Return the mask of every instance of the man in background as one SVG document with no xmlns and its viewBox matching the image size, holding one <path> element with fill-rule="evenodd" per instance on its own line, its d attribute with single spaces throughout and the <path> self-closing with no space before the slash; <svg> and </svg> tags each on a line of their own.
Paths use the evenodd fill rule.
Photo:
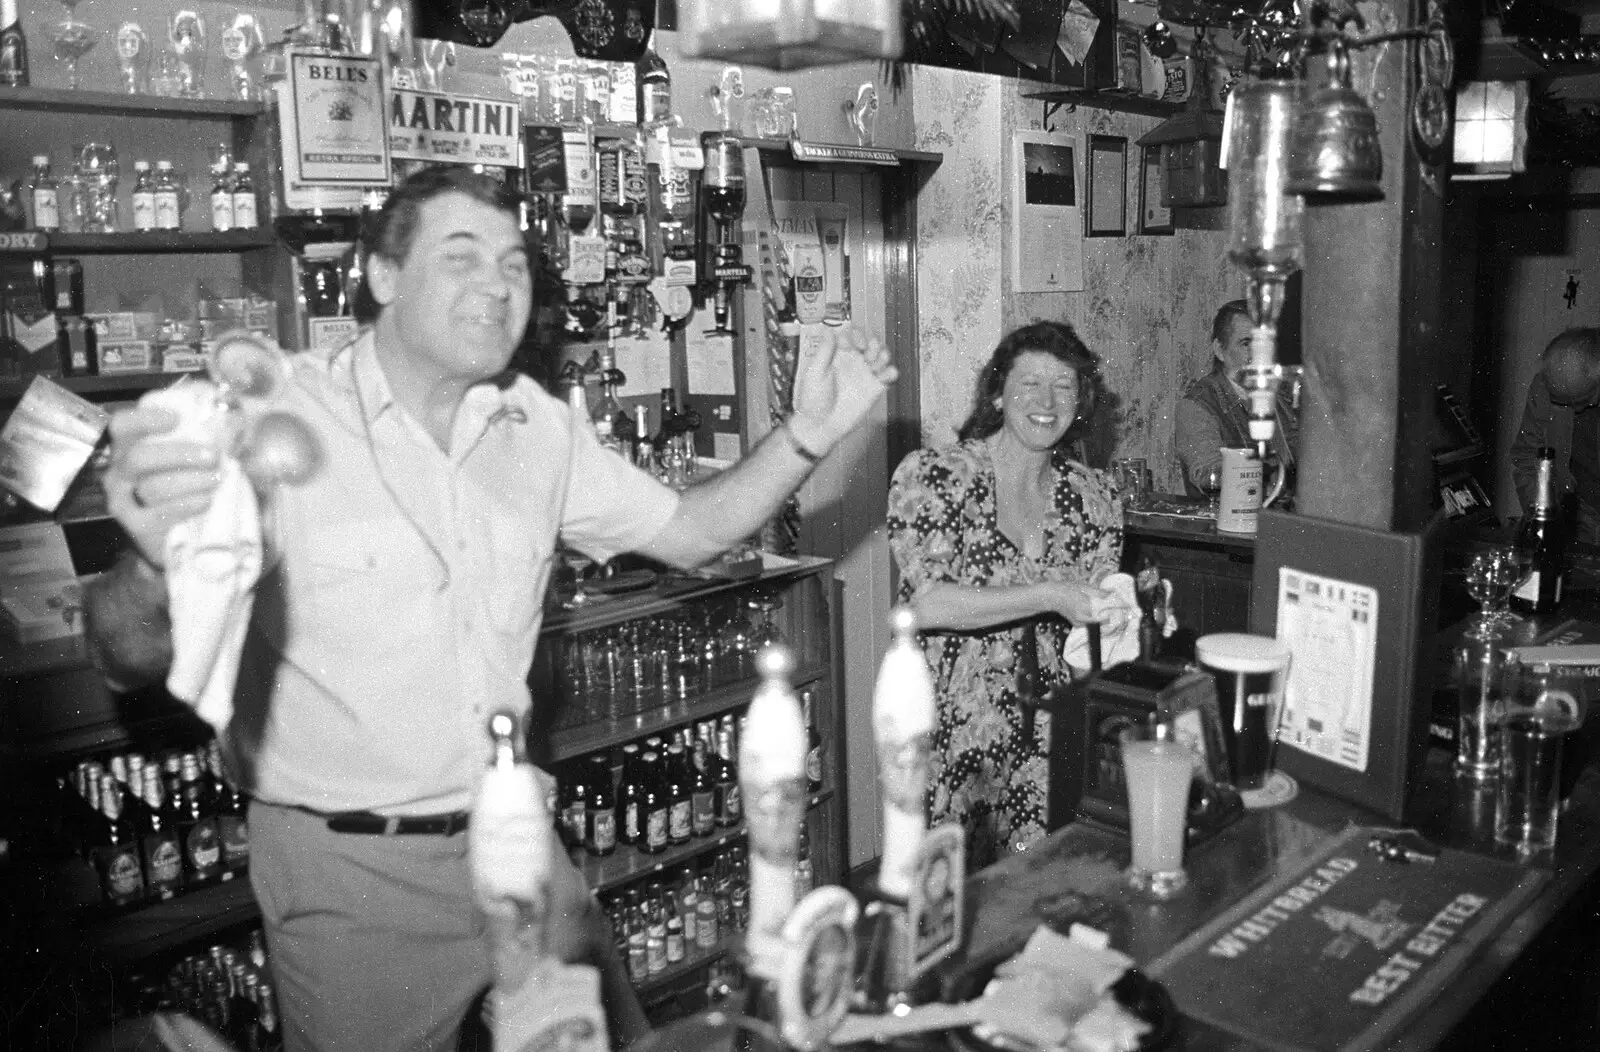
<svg viewBox="0 0 1600 1052">
<path fill-rule="evenodd" d="M 1519 428 L 1510 452 L 1513 481 L 1524 515 L 1533 507 L 1539 448 L 1549 446 L 1556 450 L 1552 493 L 1575 541 L 1600 546 L 1600 328 L 1571 328 L 1556 336 L 1543 351 L 1540 369 L 1530 384 Z"/>
<path fill-rule="evenodd" d="M 1245 300 L 1226 302 L 1215 315 L 1211 333 L 1212 371 L 1190 385 L 1176 410 L 1176 448 L 1183 466 L 1186 493 L 1202 497 L 1221 483 L 1212 473 L 1220 470 L 1222 448 L 1254 447 L 1248 432 L 1248 408 L 1245 391 L 1236 378 L 1249 361 L 1251 325 Z M 1289 384 L 1278 388 L 1277 423 L 1270 448 L 1281 469 L 1292 472 L 1296 461 L 1299 421 L 1292 406 Z"/>
</svg>

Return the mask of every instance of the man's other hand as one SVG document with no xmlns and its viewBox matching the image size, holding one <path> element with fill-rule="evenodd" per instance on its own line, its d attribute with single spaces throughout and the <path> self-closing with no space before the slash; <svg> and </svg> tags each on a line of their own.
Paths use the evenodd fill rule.
<svg viewBox="0 0 1600 1052">
<path fill-rule="evenodd" d="M 818 456 L 826 454 L 863 419 L 890 383 L 899 375 L 888 351 L 877 338 L 868 339 L 854 328 L 824 328 L 822 341 L 809 347 L 803 342 L 795 379 L 792 415 L 789 422 L 792 436 L 808 450 Z"/>
<path fill-rule="evenodd" d="M 173 526 L 206 510 L 219 483 L 219 459 L 215 445 L 171 435 L 178 422 L 177 415 L 164 409 L 140 407 L 117 413 L 110 422 L 111 456 L 103 483 L 111 513 L 128 534 L 141 556 L 157 569 L 163 567 L 166 536 Z"/>
</svg>

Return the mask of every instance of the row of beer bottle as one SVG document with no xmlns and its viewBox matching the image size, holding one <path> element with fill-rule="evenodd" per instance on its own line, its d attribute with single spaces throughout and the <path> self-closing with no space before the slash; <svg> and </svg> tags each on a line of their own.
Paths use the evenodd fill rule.
<svg viewBox="0 0 1600 1052">
<path fill-rule="evenodd" d="M 157 764 L 136 753 L 114 755 L 107 764 L 85 760 L 60 780 L 65 822 L 80 854 L 93 865 L 105 905 L 128 908 L 145 901 L 169 899 L 187 889 L 229 880 L 247 867 L 249 854 L 246 795 L 223 777 L 215 741 L 205 750 L 167 751 Z"/>
<path fill-rule="evenodd" d="M 214 944 L 203 953 L 188 954 L 158 976 L 139 972 L 130 976 L 120 1014 L 141 1017 L 157 1013 L 183 1013 L 204 1023 L 241 1052 L 272 1052 L 283 1047 L 278 1010 L 262 933 L 259 927 L 250 933 L 246 947 Z"/>
<path fill-rule="evenodd" d="M 609 752 L 593 754 L 566 767 L 559 780 L 558 813 L 563 838 L 568 847 L 595 856 L 609 856 L 620 843 L 650 855 L 703 837 L 710 837 L 739 824 L 743 814 L 736 759 L 739 728 L 732 713 L 675 730 L 668 740 L 658 736 L 622 746 L 619 772 Z M 808 690 L 802 697 L 810 741 L 807 767 L 810 792 L 820 790 L 822 779 L 822 743 L 811 720 L 812 694 Z"/>
</svg>

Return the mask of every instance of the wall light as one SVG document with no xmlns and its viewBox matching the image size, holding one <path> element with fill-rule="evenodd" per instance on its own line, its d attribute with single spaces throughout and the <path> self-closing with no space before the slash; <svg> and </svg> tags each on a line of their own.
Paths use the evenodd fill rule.
<svg viewBox="0 0 1600 1052">
<path fill-rule="evenodd" d="M 1526 169 L 1528 81 L 1471 81 L 1460 84 L 1456 91 L 1454 145 L 1452 178 L 1466 180 L 1503 179 Z"/>
<path fill-rule="evenodd" d="M 680 47 L 686 56 L 783 70 L 860 61 L 892 60 L 899 57 L 902 47 L 900 0 L 679 0 Z"/>
</svg>

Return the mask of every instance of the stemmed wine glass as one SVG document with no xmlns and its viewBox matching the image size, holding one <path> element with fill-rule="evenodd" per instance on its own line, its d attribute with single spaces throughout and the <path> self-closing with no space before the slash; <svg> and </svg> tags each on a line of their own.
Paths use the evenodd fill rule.
<svg viewBox="0 0 1600 1052">
<path fill-rule="evenodd" d="M 51 26 L 51 39 L 57 61 L 65 61 L 68 68 L 70 89 L 77 90 L 81 87 L 78 63 L 81 58 L 94 48 L 99 38 L 99 30 L 93 26 L 76 19 L 74 13 L 77 0 L 61 0 L 67 12 L 67 17 Z"/>
<path fill-rule="evenodd" d="M 1468 564 L 1466 579 L 1468 593 L 1482 608 L 1467 631 L 1475 638 L 1485 638 L 1521 621 L 1506 608 L 1510 597 L 1527 577 L 1531 568 L 1523 555 L 1514 548 L 1498 547 L 1475 553 Z"/>
<path fill-rule="evenodd" d="M 580 610 L 593 598 L 585 589 L 587 572 L 593 565 L 593 560 L 580 552 L 567 551 L 562 554 L 564 563 L 573 571 L 574 581 L 574 594 L 561 605 L 567 610 Z"/>
</svg>

